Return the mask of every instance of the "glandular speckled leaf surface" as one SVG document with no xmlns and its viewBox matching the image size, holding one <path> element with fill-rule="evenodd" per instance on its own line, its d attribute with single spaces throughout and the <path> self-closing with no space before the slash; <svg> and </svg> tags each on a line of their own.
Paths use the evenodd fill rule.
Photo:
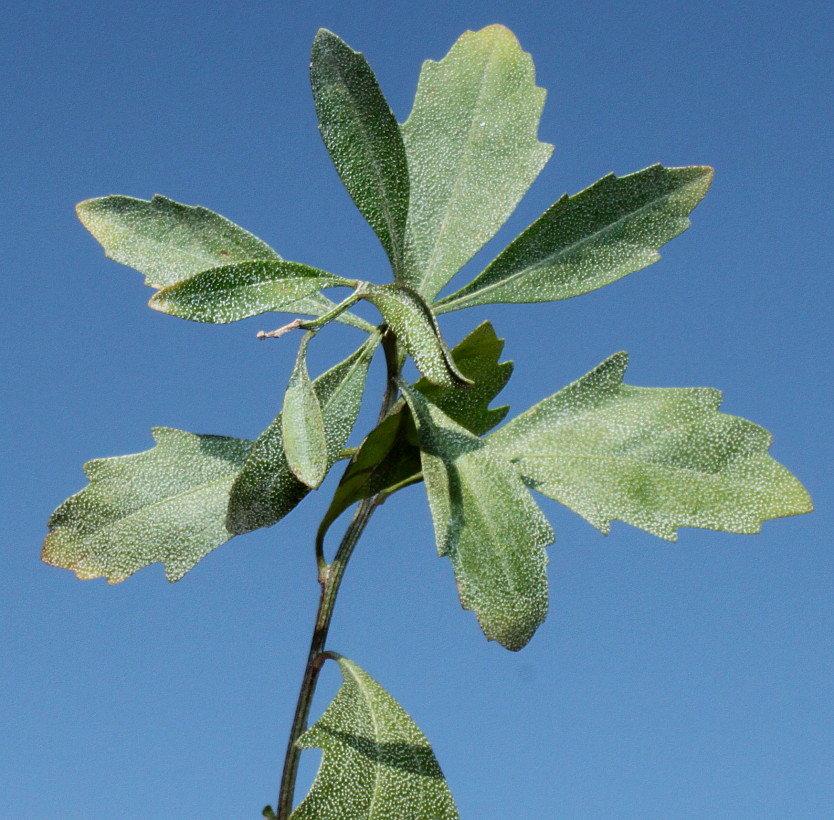
<svg viewBox="0 0 834 820">
<path fill-rule="evenodd" d="M 366 437 L 347 467 L 320 527 L 320 532 L 326 531 L 335 519 L 353 503 L 379 493 L 386 497 L 397 490 L 421 479 L 419 443 L 411 412 L 401 399 L 390 415 Z M 456 367 L 475 383 L 468 389 L 442 388 L 422 377 L 414 386 L 455 421 L 476 435 L 481 435 L 502 421 L 509 409 L 508 405 L 492 409 L 488 405 L 505 385 L 512 371 L 512 362 L 498 362 L 504 342 L 498 338 L 490 322 L 483 322 L 451 350 Z"/>
<path fill-rule="evenodd" d="M 328 468 L 327 444 L 322 409 L 308 372 L 306 357 L 308 345 L 314 334 L 308 333 L 303 337 L 284 397 L 281 415 L 284 449 L 290 468 L 299 480 L 312 489 L 318 488 L 325 476 Z"/>
<path fill-rule="evenodd" d="M 366 59 L 331 32 L 321 28 L 314 39 L 311 66 L 311 84 L 322 137 L 340 176 L 355 203 L 379 238 L 396 273 L 401 265 L 408 203 L 409 183 L 405 151 L 399 126 Z"/>
<path fill-rule="evenodd" d="M 643 388 L 622 383 L 628 359 L 625 353 L 615 354 L 578 381 L 532 407 L 488 437 L 494 449 L 512 462 L 527 485 L 569 507 L 606 534 L 614 518 L 674 542 L 678 527 L 687 526 L 741 533 L 757 533 L 765 520 L 808 512 L 813 507 L 809 496 L 797 479 L 767 453 L 773 438 L 766 430 L 742 418 L 720 413 L 721 392 L 707 388 Z"/>
<path fill-rule="evenodd" d="M 458 369 L 442 336 L 435 315 L 422 297 L 411 287 L 395 283 L 378 286 L 368 285 L 363 297 L 375 305 L 403 347 L 413 359 L 420 373 L 433 383 L 446 387 L 458 387 L 472 384 Z"/>
<path fill-rule="evenodd" d="M 303 749 L 321 748 L 323 753 L 321 765 L 308 794 L 291 815 L 291 820 L 458 820 L 459 815 L 445 779 L 429 742 L 404 709 L 369 675 L 356 664 L 341 656 L 333 655 L 339 664 L 343 680 L 337 695 L 317 722 L 300 737 L 296 744 Z"/>
<path fill-rule="evenodd" d="M 354 287 L 355 282 L 303 264 L 281 260 L 264 260 L 235 264 L 206 270 L 186 280 L 164 288 L 156 293 L 148 303 L 153 309 L 193 321 L 216 323 L 228 323 L 270 311 L 286 311 L 292 309 L 298 300 L 316 293 L 320 289 L 339 286 Z"/>
<path fill-rule="evenodd" d="M 435 308 L 440 313 L 493 302 L 526 303 L 560 300 L 590 292 L 660 260 L 657 249 L 690 227 L 688 215 L 704 197 L 712 181 L 713 169 L 703 166 L 671 168 L 656 165 L 620 178 L 610 174 L 573 197 L 564 195 L 516 239 L 472 282 L 439 302 Z"/>
<path fill-rule="evenodd" d="M 462 606 L 474 611 L 486 637 L 514 651 L 524 648 L 546 616 L 548 607 L 547 558 L 545 547 L 553 541 L 552 529 L 522 481 L 501 456 L 495 454 L 487 441 L 480 439 L 456 423 L 411 386 L 401 382 L 401 388 L 415 419 L 420 443 L 422 470 L 435 530 L 438 552 L 450 558 L 455 573 Z"/>
<path fill-rule="evenodd" d="M 275 524 L 295 507 L 309 493 L 309 488 L 296 477 L 287 460 L 284 444 L 282 414 L 277 417 L 257 439 L 232 487 L 227 518 L 227 527 L 232 534 L 240 534 Z M 380 340 L 379 333 L 374 333 L 350 356 L 313 380 L 313 389 L 322 412 L 327 448 L 327 470 L 339 460 L 343 448 L 353 428 L 360 409 L 368 367 Z"/>
<path fill-rule="evenodd" d="M 499 230 L 546 163 L 553 147 L 538 141 L 537 131 L 546 92 L 536 86 L 532 57 L 523 51 L 513 33 L 501 25 L 492 25 L 476 32 L 465 32 L 441 61 L 425 61 L 421 71 L 414 106 L 402 129 L 410 176 L 410 201 L 406 232 L 405 268 L 400 280 L 414 286 L 430 303 L 450 278 Z"/>
<path fill-rule="evenodd" d="M 142 453 L 90 461 L 83 467 L 91 483 L 56 509 L 48 523 L 50 530 L 43 547 L 44 562 L 71 570 L 81 579 L 104 577 L 111 583 L 118 583 L 145 566 L 162 561 L 167 579 L 177 581 L 207 554 L 233 536 L 224 526 L 230 488 L 253 443 L 243 439 L 194 434 L 169 428 L 153 428 L 152 433 L 157 446 Z"/>
<path fill-rule="evenodd" d="M 102 245 L 108 257 L 145 274 L 147 284 L 154 287 L 167 287 L 203 271 L 237 262 L 281 258 L 271 247 L 247 231 L 205 207 L 185 205 L 156 194 L 150 201 L 119 195 L 88 199 L 76 206 L 77 215 L 84 226 Z"/>
</svg>

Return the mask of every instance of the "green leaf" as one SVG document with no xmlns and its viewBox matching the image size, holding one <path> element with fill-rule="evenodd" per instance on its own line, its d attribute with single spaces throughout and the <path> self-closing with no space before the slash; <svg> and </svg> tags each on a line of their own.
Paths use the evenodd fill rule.
<svg viewBox="0 0 834 820">
<path fill-rule="evenodd" d="M 82 223 L 103 247 L 108 258 L 146 274 L 145 284 L 157 288 L 169 286 L 207 270 L 239 262 L 258 260 L 281 260 L 279 254 L 261 240 L 232 222 L 204 207 L 184 205 L 156 194 L 150 201 L 115 195 L 83 201 L 75 208 Z M 320 294 L 311 294 L 287 306 L 287 312 L 320 316 L 332 309 L 335 303 Z M 369 332 L 373 327 L 356 315 L 346 312 L 339 316 L 338 321 Z"/>
<path fill-rule="evenodd" d="M 465 32 L 440 62 L 427 61 L 423 64 L 413 109 L 402 129 L 411 181 L 410 201 L 406 233 L 405 270 L 400 280 L 414 287 L 430 302 L 448 281 L 501 227 L 551 155 L 552 146 L 537 141 L 537 130 L 546 92 L 536 86 L 531 56 L 523 51 L 514 35 L 501 25 L 492 25 L 476 32 Z"/>
<path fill-rule="evenodd" d="M 564 195 L 514 241 L 471 283 L 437 303 L 437 312 L 443 312 L 494 302 L 527 303 L 565 299 L 595 290 L 659 260 L 658 248 L 690 227 L 688 216 L 706 194 L 713 177 L 713 169 L 703 166 L 671 168 L 655 165 L 620 179 L 612 174 L 572 197 Z"/>
<path fill-rule="evenodd" d="M 607 535 L 612 519 L 619 519 L 668 540 L 676 541 L 678 527 L 690 526 L 740 533 L 758 533 L 764 520 L 811 511 L 811 499 L 795 477 L 767 454 L 772 438 L 766 430 L 744 419 L 720 413 L 721 392 L 707 388 L 642 388 L 622 383 L 628 359 L 622 352 L 612 356 L 587 375 L 517 417 L 488 437 L 494 448 L 513 462 L 526 484 L 574 510 Z"/>
<path fill-rule="evenodd" d="M 338 516 L 354 503 L 378 493 L 386 497 L 399 489 L 422 479 L 418 438 L 412 415 L 406 404 L 401 400 L 388 417 L 366 437 L 347 467 L 319 529 L 321 536 Z M 490 322 L 483 322 L 452 349 L 451 354 L 459 370 L 475 383 L 467 390 L 439 387 L 422 377 L 414 386 L 451 418 L 476 435 L 481 435 L 503 420 L 509 410 L 508 406 L 491 409 L 487 406 L 506 384 L 513 367 L 511 362 L 498 363 L 504 341 L 498 338 Z"/>
<path fill-rule="evenodd" d="M 197 435 L 169 428 L 153 428 L 152 433 L 157 446 L 142 453 L 90 461 L 83 467 L 91 483 L 58 507 L 49 520 L 50 531 L 45 540 L 42 557 L 46 563 L 72 570 L 81 579 L 104 577 L 111 583 L 118 583 L 140 569 L 155 562 L 164 562 L 166 576 L 171 582 L 178 580 L 209 552 L 232 537 L 224 525 L 230 488 L 252 445 L 250 440 L 207 435 Z"/>
<path fill-rule="evenodd" d="M 306 358 L 307 347 L 314 334 L 308 333 L 303 337 L 284 398 L 281 421 L 284 449 L 290 469 L 301 482 L 312 489 L 317 488 L 323 480 L 329 468 L 327 446 L 322 409 L 308 373 Z"/>
<path fill-rule="evenodd" d="M 281 258 L 272 248 L 247 231 L 216 213 L 201 206 L 190 206 L 156 195 L 149 201 L 117 195 L 85 200 L 76 207 L 77 214 L 84 227 L 100 242 L 108 258 L 144 273 L 147 285 L 158 288 L 172 285 L 205 270 L 238 262 L 265 259 L 277 260 Z"/>
<path fill-rule="evenodd" d="M 298 263 L 281 260 L 266 260 L 240 263 L 206 270 L 186 280 L 162 289 L 151 298 L 149 305 L 156 310 L 194 321 L 217 323 L 228 323 L 269 311 L 286 311 L 301 298 L 310 295 L 323 288 L 339 286 L 354 287 L 356 282 Z"/>
<path fill-rule="evenodd" d="M 462 606 L 474 611 L 487 638 L 498 642 L 508 649 L 519 650 L 525 646 L 545 618 L 548 606 L 547 563 L 546 546 L 553 541 L 553 531 L 522 482 L 490 445 L 456 423 L 410 386 L 401 381 L 401 388 L 416 421 L 420 442 L 422 470 L 435 529 L 438 553 L 449 557 L 454 568 Z"/>
<path fill-rule="evenodd" d="M 417 292 L 408 286 L 394 283 L 375 287 L 370 284 L 362 296 L 376 306 L 391 329 L 406 350 L 412 357 L 419 371 L 433 383 L 447 387 L 458 387 L 471 384 L 470 380 L 460 373 L 442 336 L 435 316 L 431 309 Z"/>
<path fill-rule="evenodd" d="M 291 815 L 291 820 L 458 820 L 459 816 L 440 767 L 426 738 L 402 707 L 372 678 L 352 661 L 333 653 L 327 653 L 339 663 L 343 680 L 338 693 L 319 720 L 300 737 L 296 744 L 303 749 L 322 748 L 322 762 L 309 793 Z"/>
<path fill-rule="evenodd" d="M 353 50 L 333 33 L 321 28 L 315 38 L 312 49 L 311 82 L 322 137 L 341 178 L 354 201 L 379 238 L 396 273 L 401 265 L 409 190 L 408 167 L 400 129 L 371 69 L 363 55 Z"/>
<path fill-rule="evenodd" d="M 309 493 L 309 488 L 296 477 L 287 460 L 284 443 L 282 414 L 280 413 L 255 442 L 231 490 L 227 522 L 228 530 L 234 534 L 241 534 L 263 527 L 272 526 L 293 509 Z M 327 466 L 328 470 L 341 456 L 341 451 L 355 423 L 361 404 L 368 367 L 380 340 L 380 335 L 374 332 L 354 354 L 313 380 L 313 388 L 322 412 L 327 448 Z"/>
</svg>

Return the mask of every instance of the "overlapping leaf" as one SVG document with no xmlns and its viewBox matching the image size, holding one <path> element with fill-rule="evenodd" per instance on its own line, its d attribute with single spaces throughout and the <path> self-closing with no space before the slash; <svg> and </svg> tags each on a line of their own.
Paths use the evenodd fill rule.
<svg viewBox="0 0 834 820">
<path fill-rule="evenodd" d="M 272 526 L 294 508 L 309 491 L 309 487 L 297 479 L 290 466 L 285 451 L 282 416 L 280 412 L 276 418 L 255 442 L 231 490 L 227 523 L 230 533 L 241 534 L 262 527 Z M 321 409 L 327 447 L 327 470 L 337 461 L 355 423 L 361 404 L 368 367 L 380 339 L 379 334 L 372 334 L 364 344 L 350 356 L 314 380 L 312 386 Z"/>
<path fill-rule="evenodd" d="M 369 286 L 363 297 L 376 306 L 402 346 L 412 357 L 419 371 L 428 379 L 438 385 L 446 387 L 457 387 L 472 384 L 458 369 L 443 338 L 435 316 L 431 309 L 417 292 L 408 286 L 394 283 L 380 286 Z"/>
<path fill-rule="evenodd" d="M 592 291 L 659 260 L 657 249 L 689 227 L 688 215 L 706 194 L 714 175 L 711 168 L 700 166 L 669 168 L 656 165 L 620 178 L 610 174 L 573 197 L 563 196 L 513 242 L 472 282 L 439 302 L 435 309 L 440 313 L 492 302 L 540 302 L 564 299 Z"/>
<path fill-rule="evenodd" d="M 149 300 L 149 305 L 156 310 L 193 321 L 216 323 L 228 323 L 270 311 L 288 311 L 301 299 L 316 293 L 320 289 L 339 286 L 354 287 L 356 282 L 303 264 L 281 260 L 264 260 L 239 263 L 207 270 L 159 291 Z"/>
<path fill-rule="evenodd" d="M 49 520 L 50 531 L 43 546 L 44 562 L 71 570 L 80 578 L 106 577 L 111 584 L 119 582 L 151 563 L 164 562 L 167 579 L 177 581 L 208 553 L 232 537 L 224 525 L 230 488 L 253 443 L 249 440 L 207 435 L 197 435 L 169 428 L 153 428 L 156 446 L 142 453 L 88 462 L 84 468 L 91 483 L 58 507 Z"/>
<path fill-rule="evenodd" d="M 291 820 L 458 820 L 458 813 L 442 772 L 428 741 L 403 708 L 372 678 L 356 664 L 344 657 L 334 655 L 342 671 L 343 682 L 335 698 L 318 721 L 300 737 L 297 743 L 302 749 L 322 748 L 322 763 L 309 793 L 291 815 Z"/>
<path fill-rule="evenodd" d="M 85 200 L 75 208 L 81 222 L 103 247 L 108 258 L 146 274 L 145 284 L 157 288 L 169 286 L 212 268 L 228 266 L 232 263 L 259 260 L 281 260 L 279 254 L 257 237 L 216 213 L 201 206 L 188 206 L 156 194 L 150 201 L 117 195 Z M 321 316 L 334 307 L 334 303 L 321 294 L 313 293 L 285 307 L 287 312 Z M 346 311 L 337 320 L 369 332 L 373 327 L 357 316 Z"/>
<path fill-rule="evenodd" d="M 327 441 L 322 409 L 309 375 L 306 360 L 307 347 L 314 334 L 308 333 L 303 337 L 284 398 L 281 418 L 284 449 L 290 469 L 301 482 L 313 489 L 317 488 L 323 480 L 329 467 Z"/>
<path fill-rule="evenodd" d="M 406 404 L 402 400 L 393 412 L 367 436 L 348 465 L 320 527 L 320 532 L 326 531 L 336 518 L 353 503 L 379 493 L 386 497 L 397 490 L 421 479 L 419 443 L 412 415 Z M 499 362 L 504 340 L 498 338 L 490 322 L 483 322 L 450 351 L 459 371 L 473 382 L 473 386 L 465 390 L 440 387 L 422 377 L 414 386 L 456 422 L 474 434 L 481 435 L 502 421 L 509 410 L 508 406 L 489 408 L 490 403 L 505 385 L 512 372 L 512 362 Z"/>
<path fill-rule="evenodd" d="M 474 611 L 486 636 L 512 650 L 523 649 L 546 616 L 548 605 L 545 547 L 553 541 L 553 532 L 523 483 L 486 441 L 478 438 L 456 423 L 415 389 L 402 382 L 401 388 L 415 418 L 420 442 L 422 471 L 434 524 L 438 553 L 449 557 L 454 569 L 463 606 Z"/>
<path fill-rule="evenodd" d="M 364 56 L 354 51 L 332 32 L 322 29 L 316 35 L 312 48 L 311 83 L 322 136 L 339 174 L 354 201 L 376 233 L 387 253 L 395 272 L 399 270 L 402 258 L 408 202 L 409 182 L 405 151 L 399 127 Z"/>
<path fill-rule="evenodd" d="M 522 51 L 516 37 L 505 27 L 494 24 L 479 31 L 464 33 L 440 62 L 424 62 L 412 111 L 402 129 L 411 182 L 406 238 L 405 268 L 400 280 L 414 287 L 430 302 L 450 278 L 499 230 L 548 159 L 553 147 L 538 141 L 537 130 L 546 91 L 535 86 L 534 68 L 530 55 Z"/>
<path fill-rule="evenodd" d="M 772 438 L 766 430 L 744 419 L 720 413 L 721 392 L 706 388 L 642 388 L 622 383 L 628 355 L 618 352 L 575 383 L 544 400 L 488 437 L 493 448 L 513 463 L 526 484 L 573 509 L 606 534 L 613 519 L 622 520 L 668 540 L 675 540 L 677 527 L 690 526 L 740 533 L 757 533 L 764 520 L 811 511 L 811 499 L 794 476 L 767 454 Z"/>
</svg>

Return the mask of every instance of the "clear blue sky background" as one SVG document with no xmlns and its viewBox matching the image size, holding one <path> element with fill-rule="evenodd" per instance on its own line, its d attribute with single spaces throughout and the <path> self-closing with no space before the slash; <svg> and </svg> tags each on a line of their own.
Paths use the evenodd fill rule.
<svg viewBox="0 0 834 820">
<path fill-rule="evenodd" d="M 368 56 L 399 119 L 407 116 L 422 59 L 441 57 L 462 31 L 502 21 L 534 56 L 539 84 L 550 91 L 539 135 L 556 146 L 554 157 L 506 228 L 469 269 L 471 274 L 563 192 L 576 192 L 611 170 L 622 175 L 652 164 L 712 164 L 717 178 L 690 231 L 666 247 L 661 263 L 595 293 L 562 303 L 469 310 L 443 318 L 444 332 L 454 342 L 485 317 L 493 321 L 517 370 L 503 397 L 519 412 L 624 347 L 633 356 L 628 381 L 644 385 L 709 385 L 726 390 L 725 408 L 775 432 L 774 455 L 802 478 L 818 505 L 813 515 L 767 523 L 758 537 L 685 530 L 675 546 L 621 524 L 606 539 L 575 515 L 544 499 L 558 538 L 551 550 L 552 613 L 527 650 L 514 655 L 484 640 L 471 613 L 461 611 L 448 564 L 437 558 L 423 490 L 414 487 L 382 508 L 349 569 L 330 646 L 359 662 L 403 703 L 433 742 L 465 820 L 545 818 L 834 818 L 834 564 L 831 477 L 831 369 L 832 14 L 830 2 L 413 2 L 35 2 L 4 5 L 0 28 L 3 93 L 2 161 L 4 423 L 2 427 L 4 528 L 0 582 L 0 816 L 13 820 L 102 820 L 130 816 L 157 820 L 254 818 L 272 801 L 317 597 L 310 535 L 334 482 L 274 528 L 227 543 L 174 586 L 157 565 L 112 588 L 39 563 L 39 549 L 50 510 L 84 485 L 82 461 L 148 449 L 153 424 L 254 438 L 273 417 L 291 367 L 296 342 L 261 344 L 253 337 L 263 318 L 223 327 L 192 325 L 148 310 L 141 276 L 108 260 L 74 218 L 76 201 L 113 192 L 146 198 L 155 192 L 215 209 L 270 242 L 284 256 L 352 277 L 384 279 L 384 255 L 342 188 L 316 131 L 307 75 L 310 42 L 318 26 L 331 28 Z M 320 371 L 356 340 L 355 330 L 333 329 L 317 345 L 312 368 Z M 319 712 L 338 684 L 330 669 L 315 708 Z M 303 773 L 308 784 L 318 760 L 311 752 Z"/>
</svg>

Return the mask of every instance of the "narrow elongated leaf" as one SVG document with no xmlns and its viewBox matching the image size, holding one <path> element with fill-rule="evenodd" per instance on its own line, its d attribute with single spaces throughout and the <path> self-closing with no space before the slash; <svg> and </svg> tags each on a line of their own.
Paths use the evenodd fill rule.
<svg viewBox="0 0 834 820">
<path fill-rule="evenodd" d="M 405 151 L 399 127 L 364 56 L 353 50 L 332 32 L 322 29 L 316 35 L 312 48 L 311 83 L 322 136 L 339 174 L 355 203 L 376 233 L 387 253 L 395 273 L 400 270 L 408 205 L 409 182 Z"/>
<path fill-rule="evenodd" d="M 186 280 L 162 289 L 151 298 L 149 305 L 156 310 L 194 321 L 217 323 L 228 323 L 266 312 L 289 310 L 300 298 L 316 293 L 319 289 L 338 286 L 355 287 L 355 282 L 303 264 L 281 260 L 264 260 L 237 264 L 206 270 Z"/>
<path fill-rule="evenodd" d="M 281 416 L 283 444 L 288 464 L 296 477 L 307 486 L 315 490 L 323 480 L 329 465 L 322 409 L 308 373 L 306 358 L 307 347 L 314 334 L 308 333 L 303 337 L 284 398 Z"/>
<path fill-rule="evenodd" d="M 406 265 L 401 279 L 414 287 L 430 302 L 445 284 L 501 227 L 549 158 L 553 146 L 537 141 L 537 130 L 546 91 L 535 86 L 534 68 L 530 55 L 522 51 L 516 37 L 505 27 L 494 24 L 479 31 L 464 33 L 440 62 L 424 61 L 412 112 L 402 129 L 411 181 L 410 202 L 406 233 Z"/>
<path fill-rule="evenodd" d="M 390 415 L 366 437 L 348 465 L 320 527 L 320 532 L 325 532 L 341 513 L 354 503 L 379 493 L 386 497 L 397 490 L 422 479 L 417 432 L 408 406 L 401 399 Z M 504 340 L 497 338 L 490 322 L 483 322 L 452 349 L 451 354 L 459 370 L 475 383 L 470 389 L 442 388 L 422 377 L 414 386 L 455 421 L 476 435 L 481 435 L 503 420 L 509 410 L 508 406 L 491 409 L 487 406 L 504 386 L 512 372 L 512 362 L 498 363 Z"/>
<path fill-rule="evenodd" d="M 355 663 L 341 656 L 334 655 L 341 669 L 343 682 L 335 698 L 318 721 L 299 738 L 297 745 L 303 749 L 322 748 L 322 763 L 309 793 L 291 815 L 291 820 L 458 820 L 459 815 L 443 774 L 427 739 L 402 707 L 380 685 Z"/>
<path fill-rule="evenodd" d="M 156 194 L 150 201 L 115 195 L 83 201 L 75 208 L 82 223 L 103 247 L 108 258 L 146 274 L 145 284 L 157 288 L 167 287 L 209 269 L 226 266 L 232 263 L 259 260 L 280 260 L 281 256 L 268 245 L 244 229 L 212 211 L 200 206 L 188 206 Z M 312 294 L 286 306 L 285 311 L 320 316 L 332 309 L 336 304 L 321 294 Z M 336 320 L 370 332 L 373 327 L 356 315 L 346 311 Z"/>
<path fill-rule="evenodd" d="M 297 479 L 287 460 L 284 443 L 282 414 L 280 413 L 256 441 L 232 487 L 226 527 L 234 534 L 240 534 L 275 524 L 295 507 L 309 491 L 309 487 Z M 327 449 L 327 470 L 337 461 L 355 423 L 361 404 L 368 367 L 380 340 L 379 334 L 375 333 L 353 354 L 313 380 L 313 388 L 322 413 Z"/>
<path fill-rule="evenodd" d="M 519 650 L 526 645 L 547 614 L 548 599 L 546 546 L 553 541 L 553 531 L 522 482 L 501 457 L 495 455 L 489 445 L 456 423 L 417 391 L 403 382 L 401 388 L 415 418 L 420 442 L 422 470 L 435 530 L 438 552 L 449 557 L 454 568 L 462 606 L 474 611 L 487 638 L 498 642 L 508 649 Z"/>
<path fill-rule="evenodd" d="M 447 387 L 457 387 L 471 384 L 470 380 L 460 373 L 442 336 L 436 319 L 431 309 L 417 292 L 408 286 L 393 283 L 380 286 L 370 286 L 363 296 L 376 306 L 405 349 L 412 357 L 417 367 L 424 376 L 435 384 Z"/>
<path fill-rule="evenodd" d="M 49 520 L 50 531 L 44 543 L 43 559 L 46 563 L 72 570 L 80 579 L 103 577 L 116 584 L 147 565 L 162 561 L 168 580 L 177 581 L 207 554 L 233 536 L 224 527 L 230 488 L 253 443 L 243 439 L 193 434 L 169 428 L 153 428 L 156 447 L 142 453 L 88 462 L 84 468 L 91 483 L 58 507 Z"/>
<path fill-rule="evenodd" d="M 690 227 L 688 215 L 705 195 L 712 181 L 713 169 L 702 166 L 671 168 L 655 165 L 619 179 L 612 173 L 573 197 L 563 196 L 513 242 L 471 283 L 438 303 L 437 312 L 446 312 L 471 306 L 496 302 L 530 303 L 565 299 L 595 290 L 659 260 L 658 248 Z"/>
<path fill-rule="evenodd" d="M 247 231 L 216 213 L 201 206 L 188 206 L 156 194 L 150 201 L 117 195 L 85 200 L 76 207 L 77 214 L 84 227 L 99 241 L 108 257 L 145 274 L 147 284 L 156 288 L 172 285 L 205 270 L 238 262 L 266 259 L 277 260 L 281 258 L 271 247 Z"/>
<path fill-rule="evenodd" d="M 756 533 L 767 519 L 811 511 L 811 498 L 792 474 L 767 454 L 773 437 L 766 430 L 744 419 L 720 413 L 721 392 L 706 388 L 642 388 L 622 383 L 628 359 L 625 353 L 617 353 L 576 382 L 544 400 L 488 437 L 493 447 L 514 463 L 525 483 L 574 510 L 606 534 L 613 519 L 622 520 L 668 540 L 676 541 L 678 527 L 690 526 L 740 533 Z"/>
</svg>

